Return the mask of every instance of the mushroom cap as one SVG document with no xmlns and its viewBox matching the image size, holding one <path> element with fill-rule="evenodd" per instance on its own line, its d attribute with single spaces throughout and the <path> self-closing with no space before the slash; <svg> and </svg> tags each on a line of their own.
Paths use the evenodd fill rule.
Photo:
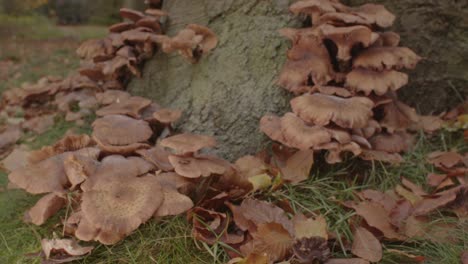
<svg viewBox="0 0 468 264">
<path fill-rule="evenodd" d="M 105 90 L 104 92 L 100 93 L 98 93 L 95 95 L 98 102 L 99 103 L 103 105 L 108 105 L 113 103 L 117 103 L 125 100 L 126 99 L 130 98 L 131 96 L 128 92 L 119 90 Z"/>
<path fill-rule="evenodd" d="M 281 130 L 281 118 L 275 115 L 271 114 L 266 114 L 268 115 L 263 116 L 260 121 L 260 130 L 273 140 L 279 142 L 283 143 L 285 140 L 284 136 Z"/>
<path fill-rule="evenodd" d="M 208 148 L 215 147 L 217 143 L 216 142 L 215 138 L 210 136 L 190 134 L 188 133 L 184 133 L 173 136 L 161 140 L 160 145 L 174 150 L 175 151 L 180 154 L 189 153 L 194 153 L 204 148 Z"/>
<path fill-rule="evenodd" d="M 369 69 L 373 69 L 379 71 L 386 70 L 399 69 L 404 68 L 413 69 L 416 65 L 421 59 L 419 56 L 410 49 L 406 47 L 373 47 L 364 51 L 358 55 L 355 59 L 353 63 L 354 68 L 360 67 Z"/>
<path fill-rule="evenodd" d="M 170 155 L 169 158 L 170 163 L 172 164 L 174 168 L 176 173 L 184 177 L 191 178 L 207 177 L 213 174 L 223 174 L 227 169 L 227 165 L 225 161 L 214 157 L 209 156 L 189 157 L 183 157 L 174 155 Z"/>
<path fill-rule="evenodd" d="M 45 223 L 45 221 L 56 213 L 66 204 L 66 200 L 61 196 L 54 193 L 49 193 L 44 196 L 38 200 L 36 204 L 26 212 L 24 217 L 26 222 L 29 222 L 39 226 Z"/>
<path fill-rule="evenodd" d="M 361 154 L 362 150 L 360 146 L 357 143 L 353 142 L 342 144 L 335 142 L 331 142 L 317 147 L 316 150 L 328 150 L 328 152 L 325 157 L 327 163 L 330 164 L 334 164 L 342 162 L 342 159 L 341 154 L 345 152 L 349 152 L 353 153 L 354 156 L 357 156 Z"/>
<path fill-rule="evenodd" d="M 284 138 L 284 142 L 287 146 L 303 150 L 311 148 L 315 146 L 330 142 L 331 138 L 329 131 L 323 127 L 319 126 L 309 126 L 301 119 L 292 113 L 286 113 L 281 119 L 280 123 L 281 125 L 281 131 Z"/>
<path fill-rule="evenodd" d="M 102 39 L 94 39 L 88 40 L 82 43 L 76 52 L 78 56 L 82 59 L 87 60 L 92 60 L 96 59 L 99 60 L 103 60 L 111 58 L 116 49 L 112 45 L 112 41 L 106 37 Z"/>
<path fill-rule="evenodd" d="M 341 12 L 329 12 L 329 13 L 322 14 L 318 20 L 319 25 L 320 24 L 330 24 L 342 26 L 351 25 L 367 25 L 371 24 L 369 21 L 362 17 L 358 15 L 349 13 Z"/>
<path fill-rule="evenodd" d="M 149 149 L 141 149 L 136 151 L 136 153 L 140 155 L 146 160 L 152 163 L 158 168 L 163 171 L 172 171 L 174 168 L 169 161 L 168 157 L 171 154 L 162 147 L 158 145 L 156 145 L 156 146 Z"/>
<path fill-rule="evenodd" d="M 413 137 L 405 132 L 398 132 L 396 133 L 392 134 L 382 133 L 374 136 L 368 141 L 372 144 L 372 150 L 383 151 L 390 153 L 397 153 L 404 152 L 408 151 L 411 147 L 413 143 Z"/>
<path fill-rule="evenodd" d="M 102 151 L 103 152 L 109 154 L 116 154 L 123 155 L 127 156 L 133 154 L 137 151 L 142 149 L 146 149 L 152 147 L 148 144 L 144 143 L 133 143 L 126 145 L 111 145 L 103 143 L 97 139 L 95 139 L 99 147 Z"/>
<path fill-rule="evenodd" d="M 374 103 L 369 99 L 364 97 L 342 98 L 334 96 L 319 94 L 311 94 L 313 95 L 308 94 L 297 97 L 290 101 L 294 113 L 306 122 L 324 126 L 332 122 L 343 128 L 362 128 L 366 126 L 370 118 L 373 114 L 372 110 Z"/>
<path fill-rule="evenodd" d="M 152 136 L 153 132 L 147 122 L 141 120 L 137 120 L 123 115 L 108 115 L 94 121 L 92 125 L 93 129 L 92 137 L 99 143 L 99 142 L 105 145 L 112 145 L 117 146 L 128 145 L 134 143 L 139 143 L 147 141 Z"/>
<path fill-rule="evenodd" d="M 205 55 L 207 53 L 216 47 L 218 43 L 218 39 L 215 33 L 207 27 L 196 24 L 189 24 L 185 27 L 192 30 L 197 34 L 195 35 L 199 35 L 203 36 L 202 42 L 198 43 L 198 44 Z"/>
<path fill-rule="evenodd" d="M 62 154 L 52 157 L 35 164 L 20 168 L 10 173 L 8 177 L 10 181 L 14 184 L 30 193 L 34 194 L 47 193 L 57 191 L 62 191 L 68 183 L 68 179 L 65 173 L 63 162 L 66 157 L 71 152 L 67 152 Z"/>
<path fill-rule="evenodd" d="M 191 199 L 187 196 L 180 193 L 176 190 L 171 188 L 163 188 L 164 199 L 161 205 L 154 214 L 154 217 L 160 217 L 176 215 L 182 214 L 192 208 L 194 204 Z"/>
<path fill-rule="evenodd" d="M 157 17 L 161 17 L 168 16 L 168 13 L 162 10 L 153 8 L 149 8 L 151 9 L 146 9 L 145 12 L 146 14 L 151 15 Z"/>
<path fill-rule="evenodd" d="M 374 24 L 380 27 L 385 28 L 392 26 L 394 22 L 396 17 L 383 6 L 384 5 L 375 4 L 365 4 L 355 8 L 351 8 L 352 13 L 364 18 L 368 22 L 368 26 Z"/>
<path fill-rule="evenodd" d="M 384 118 L 380 121 L 380 125 L 385 128 L 388 132 L 392 133 L 395 131 L 400 131 L 405 130 L 413 124 L 418 122 L 420 119 L 419 115 L 416 113 L 415 109 L 399 101 L 392 101 L 391 103 L 385 104 L 382 106 L 384 113 Z"/>
<path fill-rule="evenodd" d="M 152 29 L 155 32 L 160 33 L 161 31 L 161 27 L 158 18 L 149 16 L 145 16 L 145 17 L 136 22 L 136 26 L 140 27 L 144 27 Z"/>
<path fill-rule="evenodd" d="M 335 95 L 341 97 L 346 97 L 344 98 L 350 97 L 352 96 L 351 92 L 346 89 L 341 87 L 329 86 L 314 86 L 311 91 L 313 93 L 317 91 L 322 94 L 329 95 Z"/>
<path fill-rule="evenodd" d="M 124 22 L 122 22 L 114 24 L 109 27 L 109 32 L 115 33 L 119 33 L 136 28 L 136 26 L 134 22 L 130 22 L 126 21 Z"/>
<path fill-rule="evenodd" d="M 66 175 L 71 185 L 70 189 L 74 189 L 78 185 L 85 181 L 89 177 L 95 173 L 100 163 L 94 159 L 87 157 L 75 154 L 70 154 L 65 158 L 64 163 L 64 167 Z"/>
<path fill-rule="evenodd" d="M 400 41 L 400 35 L 394 32 L 389 31 L 385 32 L 379 33 L 379 40 L 375 43 L 379 43 L 380 46 L 395 47 L 396 47 L 399 45 Z"/>
<path fill-rule="evenodd" d="M 122 98 L 119 102 L 115 102 L 96 111 L 97 116 L 116 115 L 127 115 L 135 118 L 139 118 L 140 111 L 151 104 L 151 100 L 141 97 L 137 96 L 133 96 L 128 98 Z"/>
<path fill-rule="evenodd" d="M 326 48 L 319 39 L 313 36 L 306 37 L 304 36 L 300 36 L 297 42 L 288 52 L 288 60 L 284 65 L 279 77 L 278 84 L 287 90 L 293 91 L 300 86 L 307 85 L 310 76 L 315 85 L 325 85 L 334 78 L 335 74 L 332 66 L 328 52 Z"/>
<path fill-rule="evenodd" d="M 400 154 L 396 153 L 390 153 L 383 151 L 370 150 L 364 149 L 360 155 L 360 158 L 364 160 L 371 161 L 377 161 L 386 162 L 392 164 L 399 164 L 403 162 L 405 162 L 404 161 Z"/>
<path fill-rule="evenodd" d="M 120 16 L 127 19 L 131 20 L 134 22 L 136 22 L 141 19 L 145 16 L 142 12 L 134 10 L 127 8 L 121 8 L 120 11 Z"/>
<path fill-rule="evenodd" d="M 170 124 L 178 121 L 182 115 L 182 111 L 181 110 L 165 108 L 161 108 L 154 112 L 153 115 L 154 118 L 161 123 L 166 124 Z"/>
<path fill-rule="evenodd" d="M 39 149 L 31 152 L 28 158 L 29 162 L 33 164 L 46 159 L 53 156 L 69 151 L 75 151 L 82 150 L 86 154 L 85 156 L 92 158 L 97 158 L 99 155 L 99 149 L 95 148 L 87 148 L 95 144 L 89 136 L 85 134 L 79 135 L 71 135 L 67 135 L 58 141 L 52 146 L 46 146 Z"/>
<path fill-rule="evenodd" d="M 309 15 L 316 14 L 320 14 L 330 12 L 335 12 L 336 10 L 333 4 L 328 0 L 301 0 L 303 1 L 298 1 L 292 4 L 289 8 L 290 12 L 296 15 L 300 14 L 301 13 Z"/>
<path fill-rule="evenodd" d="M 118 234 L 127 235 L 139 227 L 139 225 L 147 221 L 161 205 L 163 201 L 163 191 L 161 186 L 154 176 L 145 176 L 141 177 L 117 177 L 111 178 L 104 182 L 95 184 L 92 189 L 83 193 L 81 206 L 84 217 L 97 228 L 101 230 L 114 232 Z"/>
<path fill-rule="evenodd" d="M 376 33 L 372 32 L 372 30 L 365 26 L 361 26 L 337 27 L 327 24 L 319 26 L 321 32 L 322 38 L 330 40 L 334 42 L 338 49 L 337 57 L 339 60 L 348 61 L 351 59 L 351 51 L 354 46 L 361 43 L 363 47 L 368 47 L 376 41 L 380 36 Z"/>
<path fill-rule="evenodd" d="M 408 75 L 404 73 L 392 70 L 376 71 L 358 68 L 351 71 L 346 77 L 346 86 L 356 91 L 360 92 L 364 92 L 364 94 L 369 95 L 373 92 L 377 95 L 381 96 L 385 94 L 389 91 L 396 91 L 408 83 Z"/>
<path fill-rule="evenodd" d="M 368 139 L 377 133 L 381 132 L 382 130 L 381 126 L 380 125 L 376 120 L 372 119 L 370 119 L 366 127 L 364 128 L 357 129 L 353 129 L 353 134 L 361 136 L 367 139 Z"/>
</svg>

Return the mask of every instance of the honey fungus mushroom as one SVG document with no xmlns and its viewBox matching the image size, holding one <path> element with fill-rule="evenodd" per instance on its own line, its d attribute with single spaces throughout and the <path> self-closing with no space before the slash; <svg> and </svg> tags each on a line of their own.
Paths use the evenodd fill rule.
<svg viewBox="0 0 468 264">
<path fill-rule="evenodd" d="M 368 27 L 362 26 L 336 27 L 332 25 L 326 24 L 319 26 L 322 38 L 331 40 L 337 47 L 337 60 L 348 61 L 352 58 L 351 53 L 352 48 L 359 44 L 364 48 L 368 47 L 374 43 L 380 36 L 376 33 L 372 32 Z"/>
<path fill-rule="evenodd" d="M 100 232 L 109 232 L 118 238 L 123 238 L 139 227 L 143 223 L 150 219 L 163 202 L 164 196 L 162 188 L 154 176 L 144 176 L 142 177 L 113 177 L 104 182 L 99 182 L 92 187 L 92 189 L 83 193 L 81 208 L 83 216 L 87 220 L 89 224 Z M 99 236 L 96 239 L 105 243 Z M 118 241 L 111 239 L 111 244 Z"/>
<path fill-rule="evenodd" d="M 331 12 L 337 11 L 335 6 L 338 2 L 326 0 L 304 0 L 302 1 L 298 1 L 293 4 L 289 7 L 290 12 L 296 15 L 301 14 L 306 14 L 312 18 L 313 23 L 316 23 L 321 14 Z"/>
<path fill-rule="evenodd" d="M 370 118 L 373 114 L 372 110 L 374 103 L 367 98 L 363 97 L 342 98 L 334 96 L 319 94 L 306 94 L 291 100 L 291 105 L 294 113 L 298 115 L 304 121 L 323 126 L 333 122 L 343 128 L 362 128 L 366 126 Z"/>
<path fill-rule="evenodd" d="M 93 122 L 93 130 L 92 137 L 98 142 L 109 145 L 125 145 L 147 141 L 151 136 L 153 132 L 149 126 L 145 121 L 133 119 L 133 118 L 121 115 L 107 115 Z"/>
<path fill-rule="evenodd" d="M 408 75 L 404 73 L 393 70 L 376 71 L 360 68 L 358 68 L 351 71 L 346 77 L 346 86 L 351 89 L 357 92 L 362 92 L 368 96 L 373 92 L 379 96 L 385 95 L 389 91 L 396 91 L 408 83 Z"/>
<path fill-rule="evenodd" d="M 171 137 L 165 138 L 161 140 L 160 145 L 174 150 L 177 154 L 181 154 L 194 153 L 204 148 L 216 147 L 216 141 L 213 137 L 202 135 L 198 135 L 186 133 L 182 133 L 184 134 L 179 134 Z"/>
<path fill-rule="evenodd" d="M 300 35 L 298 36 L 298 40 L 288 52 L 288 60 L 284 65 L 279 77 L 278 84 L 285 89 L 294 93 L 299 88 L 308 84 L 309 78 L 317 85 L 325 85 L 336 77 L 330 59 L 327 49 L 317 37 Z"/>
<path fill-rule="evenodd" d="M 421 59 L 419 56 L 410 49 L 405 47 L 373 47 L 364 51 L 358 55 L 355 59 L 353 63 L 354 68 L 360 67 L 380 71 L 385 70 L 400 69 L 405 68 L 409 69 L 413 69 L 416 65 Z"/>
</svg>

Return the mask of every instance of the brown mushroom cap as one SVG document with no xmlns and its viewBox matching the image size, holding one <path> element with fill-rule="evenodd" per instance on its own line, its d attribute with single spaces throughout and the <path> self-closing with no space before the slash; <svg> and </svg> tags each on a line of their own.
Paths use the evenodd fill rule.
<svg viewBox="0 0 468 264">
<path fill-rule="evenodd" d="M 288 52 L 288 60 L 283 67 L 279 77 L 279 85 L 290 91 L 294 91 L 296 88 L 307 84 L 310 76 L 315 85 L 325 85 L 334 78 L 335 74 L 333 69 L 327 49 L 318 38 L 312 36 L 306 37 L 301 35 L 297 42 Z"/>
<path fill-rule="evenodd" d="M 103 152 L 109 154 L 116 154 L 123 155 L 127 156 L 133 154 L 137 151 L 143 149 L 147 149 L 151 147 L 149 144 L 143 143 L 133 143 L 126 145 L 110 145 L 102 142 L 97 139 L 95 139 L 99 147 L 102 151 Z"/>
<path fill-rule="evenodd" d="M 397 47 L 399 45 L 400 41 L 400 35 L 397 34 L 397 33 L 389 31 L 385 32 L 379 33 L 379 40 L 376 42 L 381 46 L 393 47 Z"/>
<path fill-rule="evenodd" d="M 315 89 L 320 93 L 328 95 L 336 95 L 340 97 L 350 97 L 353 95 L 346 89 L 341 87 L 329 86 L 316 86 L 312 88 Z"/>
<path fill-rule="evenodd" d="M 370 118 L 373 114 L 372 110 L 374 103 L 369 99 L 364 97 L 342 98 L 334 96 L 319 94 L 306 94 L 291 100 L 291 105 L 294 113 L 306 122 L 312 123 L 323 126 L 328 125 L 331 121 L 343 128 L 362 128 L 366 126 Z"/>
<path fill-rule="evenodd" d="M 111 178 L 104 182 L 95 184 L 91 190 L 83 193 L 81 206 L 84 217 L 97 228 L 101 230 L 114 232 L 118 234 L 128 235 L 151 217 L 163 202 L 163 194 L 161 186 L 154 176 L 144 176 L 142 177 L 117 177 Z"/>
<path fill-rule="evenodd" d="M 352 13 L 364 18 L 367 22 L 370 25 L 374 24 L 380 27 L 385 28 L 392 26 L 394 21 L 396 17 L 390 12 L 382 5 L 374 4 L 365 4 L 355 8 L 351 8 Z"/>
<path fill-rule="evenodd" d="M 93 122 L 93 130 L 92 137 L 97 141 L 107 145 L 113 145 L 117 146 L 128 145 L 134 143 L 138 143 L 147 141 L 152 136 L 153 132 L 147 122 L 141 120 L 137 120 L 123 115 L 107 115 Z"/>
<path fill-rule="evenodd" d="M 174 168 L 176 173 L 180 175 L 188 178 L 192 178 L 207 177 L 213 174 L 222 174 L 227 170 L 226 162 L 220 159 L 213 157 L 209 156 L 189 157 L 183 157 L 174 155 L 170 155 L 169 158 L 170 163 L 172 164 Z"/>
<path fill-rule="evenodd" d="M 369 21 L 362 17 L 358 15 L 349 13 L 339 12 L 329 12 L 329 13 L 322 14 L 318 20 L 319 25 L 320 24 L 330 24 L 342 26 L 351 25 L 369 25 L 370 23 Z"/>
<path fill-rule="evenodd" d="M 129 30 L 134 29 L 136 26 L 134 22 L 122 22 L 114 24 L 109 27 L 109 31 L 115 33 L 120 33 Z"/>
<path fill-rule="evenodd" d="M 121 8 L 120 11 L 120 16 L 127 19 L 131 20 L 134 22 L 136 22 L 141 19 L 145 16 L 142 12 L 134 10 L 127 8 Z"/>
<path fill-rule="evenodd" d="M 138 21 L 137 23 L 136 21 L 136 26 L 140 27 L 144 27 L 152 29 L 154 32 L 159 33 L 161 32 L 161 27 L 159 21 L 159 19 L 155 17 L 146 16 Z"/>
<path fill-rule="evenodd" d="M 218 43 L 218 39 L 215 33 L 207 27 L 195 24 L 188 24 L 185 28 L 193 30 L 196 34 L 201 36 L 204 38 L 198 44 L 205 55 L 207 53 L 216 47 Z"/>
<path fill-rule="evenodd" d="M 88 157 L 92 158 L 96 158 L 99 154 L 99 150 L 95 148 L 87 148 L 95 144 L 89 136 L 85 134 L 79 135 L 75 135 L 67 135 L 58 141 L 52 146 L 43 147 L 39 150 L 32 151 L 28 158 L 29 162 L 33 164 L 46 159 L 53 156 L 69 151 L 75 151 L 83 149 L 84 153 L 89 153 Z"/>
<path fill-rule="evenodd" d="M 170 124 L 178 121 L 182 115 L 182 111 L 181 110 L 165 108 L 161 108 L 154 112 L 153 115 L 154 118 L 161 123 L 166 124 Z"/>
<path fill-rule="evenodd" d="M 400 154 L 396 153 L 390 153 L 383 151 L 367 150 L 363 150 L 360 156 L 361 159 L 369 161 L 379 161 L 386 162 L 392 164 L 399 164 L 403 162 L 404 161 Z"/>
<path fill-rule="evenodd" d="M 161 170 L 166 171 L 171 171 L 174 169 L 170 162 L 169 161 L 168 157 L 171 154 L 162 147 L 158 145 L 154 147 L 149 149 L 142 149 L 135 152 L 140 155 L 146 160 L 154 164 L 158 168 Z"/>
<path fill-rule="evenodd" d="M 291 12 L 296 15 L 301 14 L 305 14 L 311 17 L 314 24 L 318 21 L 319 16 L 324 13 L 332 12 L 336 11 L 335 7 L 331 1 L 327 0 L 303 0 L 293 3 L 289 8 L 290 12 Z"/>
<path fill-rule="evenodd" d="M 45 221 L 56 213 L 65 205 L 66 201 L 63 197 L 54 193 L 51 193 L 44 196 L 40 199 L 38 201 L 35 205 L 26 212 L 24 218 L 26 222 L 35 224 L 36 225 L 41 225 L 45 223 Z"/>
<path fill-rule="evenodd" d="M 405 47 L 373 47 L 364 51 L 358 55 L 355 59 L 353 63 L 354 68 L 360 67 L 368 69 L 373 69 L 379 71 L 386 70 L 399 69 L 404 68 L 413 69 L 416 65 L 421 59 L 421 58 L 410 49 Z"/>
<path fill-rule="evenodd" d="M 351 152 L 355 156 L 361 155 L 362 149 L 357 143 L 353 142 L 342 144 L 335 142 L 331 142 L 317 147 L 316 149 L 319 150 L 328 150 L 328 152 L 325 157 L 326 158 L 326 162 L 330 164 L 334 164 L 342 162 L 342 156 L 341 158 L 342 153 L 347 152 Z"/>
<path fill-rule="evenodd" d="M 408 83 L 408 75 L 404 73 L 392 70 L 376 71 L 369 70 L 360 68 L 358 68 L 351 71 L 346 77 L 346 86 L 354 90 L 359 92 L 363 92 L 369 96 L 372 91 L 377 95 L 381 96 L 385 94 L 389 91 L 396 91 Z"/>
<path fill-rule="evenodd" d="M 372 146 L 373 150 L 389 152 L 390 153 L 397 153 L 404 152 L 408 151 L 411 147 L 413 143 L 413 137 L 407 133 L 403 132 L 397 132 L 399 133 L 390 134 L 382 133 L 377 135 L 373 137 L 369 140 Z"/>
<path fill-rule="evenodd" d="M 88 40 L 82 43 L 76 52 L 81 59 L 88 60 L 92 60 L 96 59 L 98 61 L 107 59 L 111 58 L 116 49 L 112 45 L 112 41 L 107 38 L 103 39 L 94 39 Z"/>
<path fill-rule="evenodd" d="M 171 188 L 163 188 L 164 199 L 161 205 L 154 214 L 154 217 L 160 217 L 176 215 L 182 214 L 192 208 L 194 204 L 191 199 L 187 196 L 180 193 L 176 190 Z"/>
<path fill-rule="evenodd" d="M 65 173 L 63 162 L 66 156 L 71 153 L 68 152 L 52 157 L 35 164 L 15 170 L 9 174 L 8 179 L 14 184 L 30 193 L 35 194 L 45 193 L 57 191 L 62 191 L 68 183 L 68 179 Z"/>
<path fill-rule="evenodd" d="M 70 189 L 74 189 L 78 185 L 85 181 L 89 177 L 95 173 L 100 163 L 94 159 L 87 157 L 75 154 L 70 154 L 65 158 L 64 163 L 64 167 L 66 175 L 68 179 L 71 184 Z"/>
<path fill-rule="evenodd" d="M 285 139 L 283 134 L 281 130 L 281 118 L 275 115 L 269 114 L 264 116 L 263 116 L 260 121 L 260 130 L 273 140 L 281 143 L 285 142 Z"/>
<path fill-rule="evenodd" d="M 334 42 L 338 49 L 337 58 L 340 60 L 347 61 L 351 59 L 351 49 L 357 44 L 362 44 L 363 47 L 368 47 L 372 44 L 377 40 L 379 36 L 377 33 L 373 33 L 372 30 L 367 27 L 363 26 L 337 27 L 327 24 L 319 26 L 320 31 L 323 38 L 328 39 Z"/>
<path fill-rule="evenodd" d="M 331 136 L 329 132 L 324 128 L 320 126 L 309 126 L 302 121 L 299 117 L 292 113 L 286 113 L 281 119 L 281 131 L 284 138 L 284 142 L 287 146 L 303 150 L 311 148 L 315 146 L 330 142 L 331 140 Z"/>
<path fill-rule="evenodd" d="M 146 9 L 145 12 L 146 14 L 151 15 L 157 17 L 161 17 L 168 16 L 168 13 L 162 10 L 158 9 L 150 8 L 151 9 Z"/>
<path fill-rule="evenodd" d="M 117 103 L 125 100 L 126 99 L 130 98 L 131 96 L 128 92 L 117 90 L 107 90 L 99 94 L 98 92 L 96 95 L 97 102 L 103 105 L 108 105 L 113 103 Z"/>
<path fill-rule="evenodd" d="M 411 126 L 412 124 L 417 123 L 420 119 L 419 115 L 416 113 L 415 109 L 399 101 L 392 101 L 391 103 L 385 104 L 382 107 L 384 111 L 384 118 L 380 122 L 381 126 L 387 129 L 388 132 L 392 133 L 395 131 L 399 131 L 404 130 Z"/>
<path fill-rule="evenodd" d="M 171 137 L 165 138 L 161 140 L 160 145 L 174 150 L 175 151 L 180 154 L 189 153 L 194 153 L 204 148 L 208 148 L 215 147 L 217 143 L 216 142 L 215 138 L 208 136 L 183 133 L 184 134 L 179 134 Z"/>
<path fill-rule="evenodd" d="M 131 96 L 133 97 L 125 98 L 121 99 L 119 102 L 115 102 L 96 111 L 97 116 L 116 115 L 127 115 L 136 118 L 138 118 L 141 110 L 151 104 L 151 100 L 142 97 L 136 96 Z"/>
</svg>

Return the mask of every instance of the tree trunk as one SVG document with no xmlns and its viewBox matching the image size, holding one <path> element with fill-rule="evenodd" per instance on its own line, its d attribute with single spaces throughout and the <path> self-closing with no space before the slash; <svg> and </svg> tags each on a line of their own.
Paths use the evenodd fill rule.
<svg viewBox="0 0 468 264">
<path fill-rule="evenodd" d="M 144 66 L 143 78 L 132 80 L 129 86 L 132 93 L 152 98 L 164 106 L 182 109 L 185 114 L 178 127 L 183 130 L 215 136 L 219 142 L 219 148 L 215 151 L 224 158 L 231 159 L 247 153 L 254 153 L 265 146 L 266 138 L 258 129 L 259 119 L 268 112 L 283 113 L 289 108 L 290 95 L 275 84 L 279 72 L 286 58 L 288 41 L 277 34 L 278 29 L 289 26 L 300 27 L 300 22 L 288 13 L 289 0 L 165 0 L 162 8 L 170 13 L 170 18 L 167 22 L 167 33 L 172 35 L 189 23 L 196 23 L 207 26 L 216 32 L 219 38 L 218 47 L 195 65 L 187 63 L 178 55 L 158 54 Z M 454 3 L 467 2 L 454 0 L 441 1 L 413 0 L 402 0 L 398 1 L 382 0 L 398 17 L 394 30 L 402 34 L 402 43 L 416 51 L 427 59 L 411 74 L 409 86 L 403 88 L 403 99 L 416 106 L 425 112 L 440 111 L 460 100 L 461 96 L 466 98 L 468 83 L 468 46 L 465 42 L 468 38 L 466 16 L 461 15 L 461 9 Z M 347 0 L 356 4 L 362 0 Z"/>
</svg>

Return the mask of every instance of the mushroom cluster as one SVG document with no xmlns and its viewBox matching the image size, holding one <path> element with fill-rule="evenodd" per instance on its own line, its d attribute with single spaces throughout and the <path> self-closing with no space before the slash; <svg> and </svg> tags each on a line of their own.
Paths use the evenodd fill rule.
<svg viewBox="0 0 468 264">
<path fill-rule="evenodd" d="M 83 124 L 86 117 L 95 113 L 99 116 L 114 114 L 127 115 L 137 119 L 141 114 L 146 114 L 145 120 L 164 119 L 162 123 L 168 124 L 177 118 L 179 112 L 161 108 L 147 99 L 130 95 L 122 91 L 132 76 L 140 77 L 142 74 L 140 69 L 145 61 L 153 56 L 156 51 L 160 50 L 167 53 L 178 51 L 193 64 L 217 45 L 217 37 L 209 28 L 191 23 L 174 37 L 163 35 L 162 23 L 168 14 L 158 8 L 160 1 L 148 1 L 149 8 L 144 13 L 126 8 L 120 9 L 120 15 L 126 21 L 109 26 L 109 33 L 105 38 L 86 41 L 77 49 L 77 53 L 81 60 L 81 67 L 64 79 L 51 76 L 42 78 L 35 84 L 24 84 L 20 87 L 7 90 L 3 94 L 1 104 L 1 117 L 7 121 L 0 129 L 1 148 L 2 152 L 0 156 L 5 156 L 12 150 L 11 146 L 20 138 L 23 130 L 39 134 L 43 133 L 55 123 L 56 112 L 65 114 L 65 120 Z M 154 110 L 161 110 L 152 117 Z"/>
<path fill-rule="evenodd" d="M 93 122 L 93 131 L 91 137 L 86 135 L 67 135 L 55 144 L 29 153 L 29 158 L 27 164 L 12 171 L 9 175 L 10 182 L 15 186 L 33 194 L 45 194 L 25 215 L 25 221 L 40 225 L 65 206 L 72 209 L 63 223 L 66 232 L 84 241 L 96 240 L 104 244 L 114 244 L 135 230 L 143 223 L 154 217 L 161 217 L 180 214 L 193 207 L 193 191 L 205 178 L 224 174 L 231 166 L 228 162 L 211 155 L 201 154 L 202 149 L 217 146 L 213 137 L 189 134 L 172 135 L 171 124 L 181 116 L 180 112 L 161 108 L 147 99 L 136 98 L 149 101 L 139 111 L 120 113 L 102 111 L 102 116 Z M 132 98 L 126 92 L 118 91 L 121 97 Z"/>
<path fill-rule="evenodd" d="M 408 133 L 408 129 L 422 129 L 431 132 L 440 127 L 442 121 L 435 117 L 419 116 L 414 109 L 398 100 L 396 92 L 408 83 L 408 75 L 400 70 L 414 68 L 421 58 L 408 48 L 399 46 L 400 35 L 384 30 L 393 24 L 396 17 L 381 5 L 367 4 L 356 7 L 349 7 L 336 0 L 303 0 L 290 5 L 290 11 L 297 15 L 301 15 L 313 24 L 309 27 L 298 29 L 289 28 L 281 29 L 280 33 L 293 43 L 287 54 L 287 58 L 279 77 L 279 85 L 297 96 L 291 100 L 292 111 L 281 117 L 270 115 L 264 116 L 260 122 L 260 128 L 269 137 L 287 147 L 300 150 L 327 150 L 326 159 L 327 163 L 337 163 L 342 161 L 342 152 L 350 152 L 365 160 L 376 160 L 393 163 L 402 162 L 401 153 L 411 148 L 412 136 Z"/>
</svg>

